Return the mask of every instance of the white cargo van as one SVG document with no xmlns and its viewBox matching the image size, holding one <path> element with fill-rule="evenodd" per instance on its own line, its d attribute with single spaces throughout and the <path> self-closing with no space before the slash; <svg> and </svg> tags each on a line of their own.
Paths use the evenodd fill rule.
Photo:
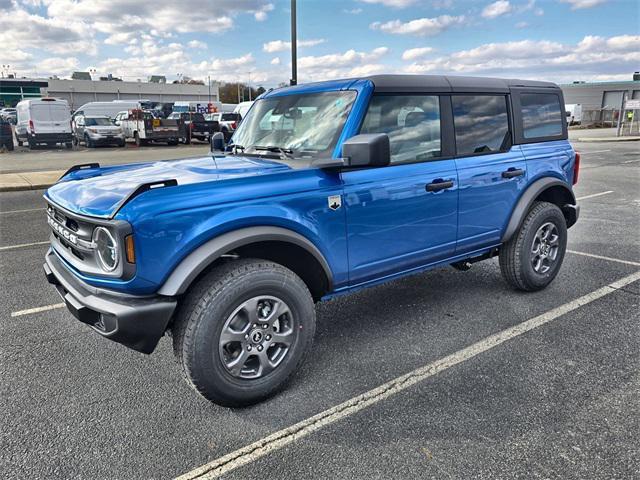
<svg viewBox="0 0 640 480">
<path fill-rule="evenodd" d="M 126 100 L 114 100 L 116 101 L 102 102 L 90 102 L 83 105 L 76 110 L 73 114 L 74 118 L 78 116 L 92 117 L 105 116 L 114 119 L 117 114 L 122 111 L 136 109 L 140 108 L 140 104 L 145 100 L 134 100 L 130 101 Z"/>
<path fill-rule="evenodd" d="M 244 101 L 236 105 L 234 111 L 233 109 L 233 113 L 238 113 L 243 118 L 244 118 L 251 107 L 253 105 L 254 101 Z"/>
<path fill-rule="evenodd" d="M 17 122 L 15 130 L 16 138 L 20 146 L 26 142 L 31 149 L 38 144 L 52 145 L 63 142 L 67 148 L 72 148 L 72 134 L 70 109 L 67 100 L 46 97 L 37 99 L 23 100 L 16 105 L 17 115 Z"/>
</svg>

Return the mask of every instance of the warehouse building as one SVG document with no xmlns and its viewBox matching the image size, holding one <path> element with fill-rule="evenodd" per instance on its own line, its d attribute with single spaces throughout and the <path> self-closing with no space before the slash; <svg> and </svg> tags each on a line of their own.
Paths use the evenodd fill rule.
<svg viewBox="0 0 640 480">
<path fill-rule="evenodd" d="M 640 73 L 636 72 L 633 76 L 633 80 L 614 82 L 576 82 L 569 84 L 560 85 L 564 96 L 565 104 L 580 104 L 584 107 L 611 109 L 620 109 L 623 96 L 626 92 L 625 100 L 634 99 L 640 99 Z"/>
<path fill-rule="evenodd" d="M 132 100 L 145 100 L 164 103 L 183 101 L 215 102 L 219 100 L 219 83 L 213 82 L 209 85 L 155 82 L 130 82 L 109 80 L 99 81 L 84 79 L 73 79 L 69 80 L 57 79 L 0 79 L 0 101 L 6 106 L 13 106 L 22 99 L 35 98 L 42 96 L 48 96 L 65 99 L 69 102 L 72 109 L 93 101 Z"/>
</svg>

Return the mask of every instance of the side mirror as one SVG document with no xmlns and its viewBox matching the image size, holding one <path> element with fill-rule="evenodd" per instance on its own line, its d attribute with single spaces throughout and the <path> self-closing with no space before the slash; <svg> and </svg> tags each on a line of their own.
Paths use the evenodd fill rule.
<svg viewBox="0 0 640 480">
<path fill-rule="evenodd" d="M 224 152 L 225 148 L 225 143 L 224 134 L 221 132 L 217 132 L 212 135 L 210 140 L 211 148 L 211 152 L 219 151 L 220 152 Z"/>
<path fill-rule="evenodd" d="M 388 134 L 381 133 L 379 134 L 361 134 L 350 138 L 342 144 L 342 155 L 345 159 L 345 165 L 352 167 L 379 166 L 387 166 L 390 162 L 390 143 Z"/>
</svg>

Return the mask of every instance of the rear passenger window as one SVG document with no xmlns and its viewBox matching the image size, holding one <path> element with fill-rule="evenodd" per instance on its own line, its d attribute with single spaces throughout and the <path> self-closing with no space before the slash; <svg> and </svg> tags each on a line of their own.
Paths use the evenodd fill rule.
<svg viewBox="0 0 640 480">
<path fill-rule="evenodd" d="M 559 96 L 554 94 L 534 93 L 521 93 L 520 98 L 522 113 L 524 138 L 531 139 L 531 138 L 550 137 L 562 135 L 562 119 Z"/>
<path fill-rule="evenodd" d="M 360 133 L 385 133 L 389 135 L 391 152 L 391 163 L 426 161 L 441 156 L 440 119 L 439 97 L 423 95 L 379 95 L 372 98 L 366 115 Z"/>
<path fill-rule="evenodd" d="M 508 120 L 506 95 L 454 95 L 452 97 L 457 155 L 463 155 L 496 152 L 509 147 L 510 134 Z"/>
</svg>

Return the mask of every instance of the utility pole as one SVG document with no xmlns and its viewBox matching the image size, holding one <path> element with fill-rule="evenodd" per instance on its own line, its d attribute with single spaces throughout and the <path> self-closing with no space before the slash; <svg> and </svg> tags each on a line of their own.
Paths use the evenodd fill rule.
<svg viewBox="0 0 640 480">
<path fill-rule="evenodd" d="M 240 82 L 238 79 L 237 84 L 237 102 L 239 105 L 240 101 Z"/>
<path fill-rule="evenodd" d="M 297 85 L 297 21 L 296 4 L 296 0 L 291 0 L 291 49 L 292 71 L 292 75 L 290 81 L 290 85 Z"/>
<path fill-rule="evenodd" d="M 211 103 L 211 85 L 210 74 L 208 77 L 208 103 Z"/>
<path fill-rule="evenodd" d="M 248 72 L 249 84 L 249 101 L 252 101 L 251 81 L 251 72 Z"/>
</svg>

